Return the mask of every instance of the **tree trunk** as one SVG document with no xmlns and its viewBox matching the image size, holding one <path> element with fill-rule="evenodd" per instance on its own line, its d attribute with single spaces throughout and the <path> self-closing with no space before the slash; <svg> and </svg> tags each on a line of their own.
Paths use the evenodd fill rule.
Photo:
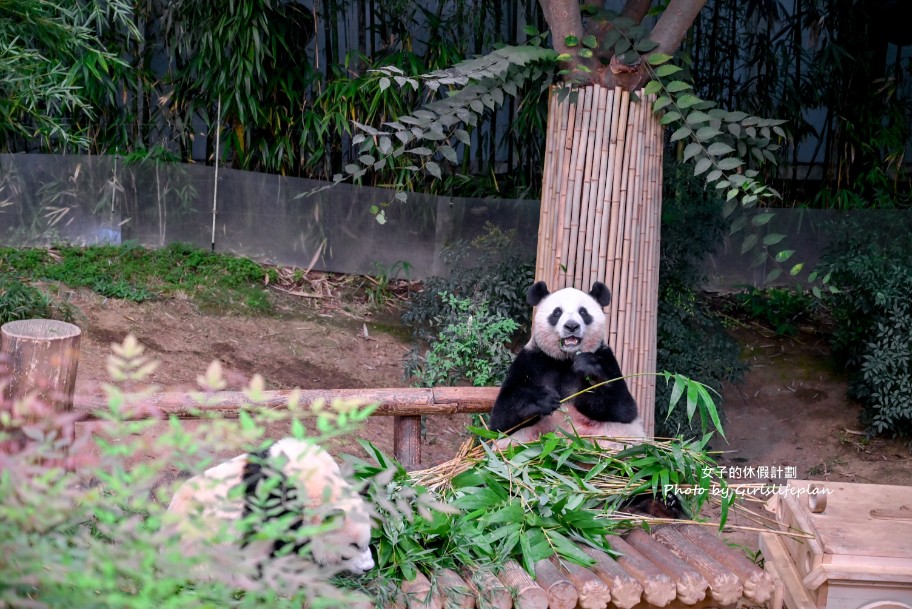
<svg viewBox="0 0 912 609">
<path fill-rule="evenodd" d="M 659 250 L 662 173 L 662 128 L 651 110 L 653 98 L 640 95 L 641 101 L 632 101 L 629 92 L 593 85 L 573 89 L 571 95 L 554 88 L 550 98 L 536 270 L 536 280 L 544 280 L 551 290 L 572 286 L 587 291 L 596 280 L 610 287 L 612 298 L 607 315 L 607 341 L 614 351 L 624 375 L 655 372 Z M 655 376 L 646 375 L 627 379 L 648 435 L 654 434 Z"/>
</svg>

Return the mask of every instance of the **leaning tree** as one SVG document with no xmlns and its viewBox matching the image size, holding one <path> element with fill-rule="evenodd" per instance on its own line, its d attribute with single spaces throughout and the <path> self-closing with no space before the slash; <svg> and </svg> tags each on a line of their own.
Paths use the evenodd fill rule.
<svg viewBox="0 0 912 609">
<path fill-rule="evenodd" d="M 550 91 L 535 279 L 545 280 L 552 289 L 568 286 L 586 289 L 597 279 L 612 288 L 608 337 L 626 374 L 655 372 L 662 158 L 667 126 L 682 155 L 723 197 L 727 216 L 776 194 L 758 180 L 758 165 L 774 162 L 780 139 L 786 137 L 780 122 L 723 109 L 695 95 L 687 58 L 678 50 L 706 0 L 670 0 L 655 8 L 650 0 L 628 0 L 619 13 L 573 0 L 539 0 L 550 29 L 550 49 L 533 31 L 528 45 L 503 48 L 414 79 L 392 66 L 375 71 L 379 87 L 426 87 L 441 94 L 411 114 L 379 126 L 357 125 L 360 130 L 353 140 L 360 157 L 345 168 L 352 178 L 393 164 L 440 178 L 443 163 L 457 163 L 459 145 L 472 145 L 472 129 L 482 113 L 495 110 L 521 87 L 540 80 Z M 646 374 L 628 380 L 650 434 L 653 429 L 654 375 Z M 785 263 L 791 251 L 769 252 L 782 237 L 751 232 L 744 239 L 743 250 L 757 249 L 756 259 Z M 733 217 L 732 232 L 768 222 L 770 214 Z M 377 220 L 384 221 L 383 208 L 376 207 Z"/>
</svg>

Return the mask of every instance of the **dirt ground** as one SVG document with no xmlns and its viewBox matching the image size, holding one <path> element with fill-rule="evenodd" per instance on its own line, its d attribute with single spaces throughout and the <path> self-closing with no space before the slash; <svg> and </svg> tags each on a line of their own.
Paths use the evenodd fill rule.
<svg viewBox="0 0 912 609">
<path fill-rule="evenodd" d="M 255 372 L 264 375 L 268 388 L 355 388 L 408 386 L 402 374 L 402 360 L 410 348 L 407 334 L 398 327 L 395 311 L 377 311 L 367 306 L 274 294 L 277 313 L 274 317 L 250 318 L 201 314 L 188 299 L 136 304 L 101 297 L 85 290 L 72 293 L 70 301 L 81 313 L 75 321 L 83 330 L 77 385 L 78 395 L 99 395 L 107 374 L 105 364 L 111 346 L 132 332 L 161 365 L 150 380 L 163 390 L 191 391 L 213 358 L 222 362 L 230 389 L 241 389 Z M 742 357 L 750 367 L 742 384 L 724 387 L 727 443 L 717 440 L 712 447 L 723 452 L 718 461 L 732 474 L 752 466 L 755 473 L 742 477 L 746 483 L 793 477 L 805 479 L 912 485 L 912 455 L 907 445 L 891 439 L 866 439 L 858 421 L 858 406 L 846 400 L 846 378 L 828 364 L 825 335 L 804 331 L 796 338 L 781 338 L 759 326 L 746 323 L 731 330 L 742 346 Z M 450 459 L 466 437 L 467 416 L 427 417 L 423 464 L 429 466 Z M 392 454 L 392 420 L 374 416 L 357 435 Z M 364 456 L 359 446 L 348 437 L 330 444 L 329 450 Z M 782 468 L 779 476 L 756 473 L 760 467 Z M 755 547 L 749 535 L 742 543 Z"/>
</svg>

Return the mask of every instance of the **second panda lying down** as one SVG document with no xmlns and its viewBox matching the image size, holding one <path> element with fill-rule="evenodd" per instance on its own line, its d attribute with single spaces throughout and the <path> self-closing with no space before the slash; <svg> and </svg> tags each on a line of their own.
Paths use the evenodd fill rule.
<svg viewBox="0 0 912 609">
<path fill-rule="evenodd" d="M 359 574 L 369 571 L 374 565 L 369 545 L 371 536 L 370 512 L 364 501 L 345 480 L 335 460 L 317 445 L 291 437 L 276 442 L 263 451 L 240 455 L 184 482 L 172 498 L 168 510 L 175 517 L 178 532 L 188 544 L 216 539 L 240 545 L 257 565 L 289 549 L 288 558 Z M 297 540 L 291 549 L 285 541 L 266 542 L 255 539 L 259 522 L 244 527 L 238 526 L 254 513 L 262 514 L 262 521 L 287 517 L 289 537 L 303 526 L 325 523 L 329 529 L 309 539 Z M 309 550 L 309 559 L 298 553 L 305 545 Z"/>
</svg>

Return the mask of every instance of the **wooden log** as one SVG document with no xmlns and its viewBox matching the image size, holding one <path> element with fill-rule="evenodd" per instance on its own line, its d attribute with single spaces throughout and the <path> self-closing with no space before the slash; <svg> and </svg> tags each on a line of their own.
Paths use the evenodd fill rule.
<svg viewBox="0 0 912 609">
<path fill-rule="evenodd" d="M 421 416 L 393 416 L 393 449 L 394 457 L 408 470 L 413 469 L 419 465 L 421 460 Z"/>
<path fill-rule="evenodd" d="M 469 586 L 456 572 L 450 569 L 442 569 L 437 572 L 436 581 L 439 593 L 443 601 L 444 606 L 448 609 L 474 609 L 476 603 L 474 591 Z"/>
<path fill-rule="evenodd" d="M 578 606 L 584 609 L 605 609 L 611 600 L 611 594 L 607 584 L 596 575 L 584 567 L 567 561 L 559 561 L 552 556 L 552 559 L 567 576 L 577 590 L 579 597 Z"/>
<path fill-rule="evenodd" d="M 742 585 L 744 596 L 762 604 L 767 602 L 772 596 L 775 590 L 775 584 L 771 575 L 761 569 L 741 553 L 725 544 L 717 535 L 701 526 L 691 525 L 681 527 L 680 531 L 684 537 L 692 542 L 710 556 L 736 574 Z"/>
<path fill-rule="evenodd" d="M 609 543 L 613 550 L 621 554 L 616 561 L 624 570 L 638 581 L 643 589 L 643 598 L 648 604 L 658 607 L 664 607 L 677 597 L 676 585 L 673 579 L 646 558 L 619 536 L 608 536 Z"/>
<path fill-rule="evenodd" d="M 461 571 L 463 579 L 473 592 L 479 606 L 494 609 L 511 609 L 513 605 L 512 597 L 509 587 L 500 581 L 491 571 L 484 569 L 477 569 L 470 572 L 466 570 Z"/>
<path fill-rule="evenodd" d="M 431 582 L 422 573 L 417 573 L 415 578 L 402 583 L 401 588 L 406 597 L 408 609 L 443 609 L 443 602 L 438 592 L 432 590 Z"/>
<path fill-rule="evenodd" d="M 506 563 L 498 578 L 509 589 L 515 591 L 514 606 L 518 609 L 546 609 L 548 605 L 548 597 L 546 593 L 516 561 L 511 560 Z"/>
<path fill-rule="evenodd" d="M 379 404 L 372 416 L 415 416 L 489 412 L 499 391 L 498 387 L 444 387 L 435 389 L 419 388 L 337 389 L 325 390 L 265 390 L 254 403 L 243 391 L 225 391 L 206 394 L 171 392 L 153 394 L 143 399 L 143 409 L 136 412 L 134 418 L 167 418 L 171 416 L 181 419 L 196 419 L 217 416 L 224 418 L 236 418 L 240 410 L 253 404 L 261 408 L 286 409 L 290 399 L 296 399 L 301 406 L 312 405 L 320 399 L 327 404 L 337 399 L 368 404 Z M 89 420 L 97 418 L 92 412 L 109 408 L 106 400 L 98 397 L 76 396 L 74 405 L 83 412 L 82 419 Z"/>
<path fill-rule="evenodd" d="M 79 358 L 80 328 L 72 324 L 55 320 L 33 319 L 9 322 L 0 326 L 0 360 L 5 368 L 0 377 L 6 376 L 0 408 L 8 409 L 26 425 L 48 422 L 48 431 L 56 431 L 71 444 L 75 436 L 75 418 L 54 416 L 72 412 L 74 391 Z M 22 440 L 15 431 L 10 448 Z"/>
<path fill-rule="evenodd" d="M 709 585 L 712 598 L 722 605 L 734 604 L 741 599 L 743 592 L 742 585 L 738 576 L 709 555 L 702 549 L 684 537 L 678 528 L 673 526 L 657 527 L 653 533 L 654 538 L 664 545 L 677 557 L 695 569 L 705 578 Z"/>
<path fill-rule="evenodd" d="M 617 562 L 606 553 L 593 548 L 580 546 L 582 550 L 597 562 L 590 569 L 606 583 L 610 591 L 612 604 L 620 609 L 629 609 L 639 603 L 642 597 L 643 589 L 639 582 L 622 568 Z"/>
<path fill-rule="evenodd" d="M 562 573 L 557 568 L 550 560 L 542 559 L 535 564 L 536 583 L 547 593 L 549 609 L 573 609 L 577 604 L 579 597 L 577 590 L 573 583 Z"/>
<path fill-rule="evenodd" d="M 691 605 L 705 599 L 708 583 L 699 572 L 670 553 L 644 530 L 634 529 L 624 538 L 647 559 L 671 577 L 676 584 L 678 600 L 686 604 Z"/>
</svg>

